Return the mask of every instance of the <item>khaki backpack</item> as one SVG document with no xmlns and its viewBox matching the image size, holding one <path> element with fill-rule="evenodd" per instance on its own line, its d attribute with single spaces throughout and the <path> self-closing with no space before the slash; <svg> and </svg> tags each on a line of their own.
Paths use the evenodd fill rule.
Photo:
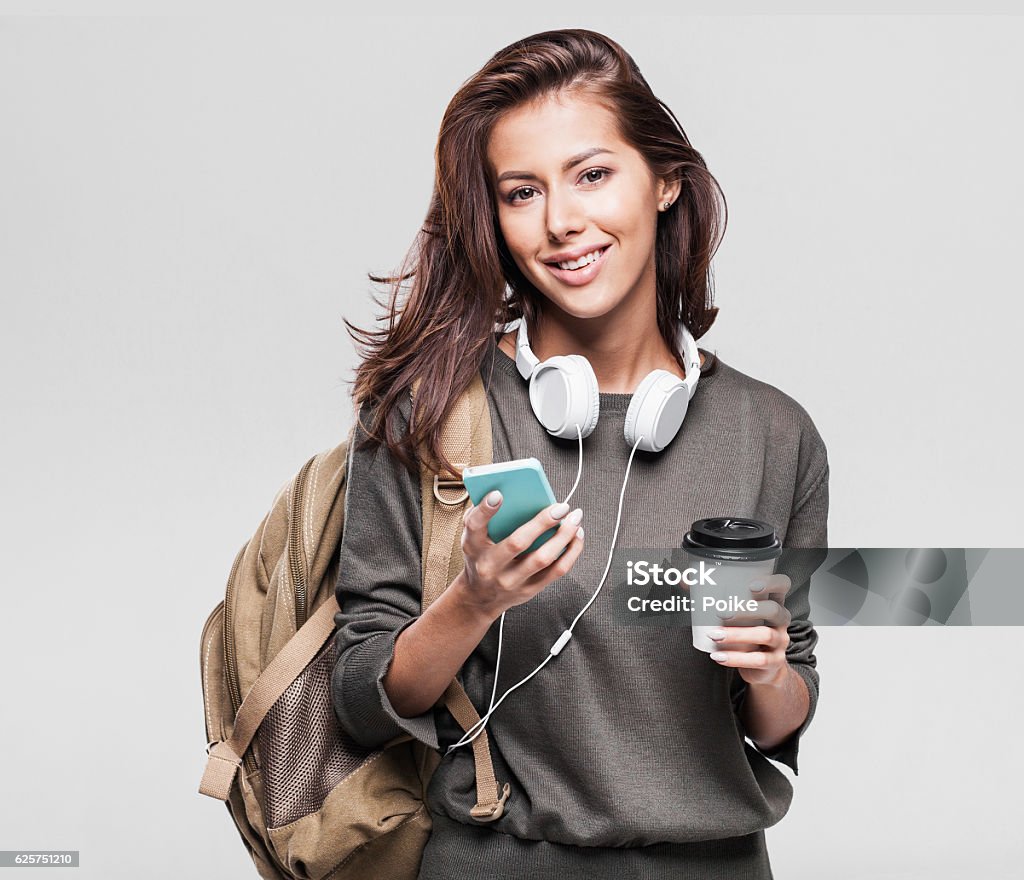
<svg viewBox="0 0 1024 880">
<path fill-rule="evenodd" d="M 314 455 L 280 491 L 258 529 L 237 554 L 228 579 L 224 600 L 215 607 L 203 627 L 200 659 L 208 757 L 199 792 L 224 802 L 262 878 L 415 880 L 432 821 L 425 803 L 427 785 L 442 756 L 437 751 L 405 734 L 374 750 L 360 747 L 341 729 L 331 701 L 331 676 L 337 659 L 334 617 L 338 610 L 335 589 L 344 516 L 345 481 L 351 433 L 338 447 Z M 462 569 L 461 533 L 468 496 L 459 476 L 421 465 L 423 528 L 423 610 L 429 606 Z M 444 454 L 460 467 L 491 462 L 490 412 L 480 376 L 472 384 L 458 399 L 441 433 Z M 478 802 L 470 812 L 474 821 L 492 821 L 501 815 L 510 787 L 496 782 L 486 730 L 473 741 Z M 446 706 L 464 731 L 480 718 L 457 680 L 453 680 L 437 704 Z"/>
</svg>

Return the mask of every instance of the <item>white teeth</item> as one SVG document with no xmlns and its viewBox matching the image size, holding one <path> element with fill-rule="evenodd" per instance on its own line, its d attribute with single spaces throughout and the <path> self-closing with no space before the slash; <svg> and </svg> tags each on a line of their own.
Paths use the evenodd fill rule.
<svg viewBox="0 0 1024 880">
<path fill-rule="evenodd" d="M 577 260 L 557 263 L 558 267 L 564 270 L 574 270 L 595 261 L 600 255 L 603 250 L 603 248 L 585 255 Z"/>
</svg>

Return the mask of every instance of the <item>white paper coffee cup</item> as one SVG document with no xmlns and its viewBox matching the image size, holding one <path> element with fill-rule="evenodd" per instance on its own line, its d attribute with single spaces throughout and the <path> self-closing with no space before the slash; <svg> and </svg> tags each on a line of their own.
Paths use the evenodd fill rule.
<svg viewBox="0 0 1024 880">
<path fill-rule="evenodd" d="M 771 525 L 762 521 L 738 517 L 715 517 L 695 521 L 684 538 L 683 545 L 689 567 L 698 568 L 702 560 L 708 576 L 689 587 L 691 600 L 692 642 L 695 648 L 709 653 L 718 650 L 719 645 L 708 636 L 710 631 L 730 624 L 722 617 L 739 612 L 748 615 L 752 595 L 749 584 L 757 578 L 773 575 L 782 547 Z M 764 620 L 749 622 L 742 625 L 756 625 Z"/>
</svg>

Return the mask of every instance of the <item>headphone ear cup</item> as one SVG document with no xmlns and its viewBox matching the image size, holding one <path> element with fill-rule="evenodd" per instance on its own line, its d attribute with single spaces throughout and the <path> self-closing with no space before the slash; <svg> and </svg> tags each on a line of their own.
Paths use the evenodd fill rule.
<svg viewBox="0 0 1024 880">
<path fill-rule="evenodd" d="M 597 424 L 600 402 L 596 377 L 588 361 L 580 355 L 559 355 L 548 359 L 536 367 L 531 374 L 529 392 L 532 409 L 538 420 L 550 434 L 567 439 L 577 439 L 576 424 L 580 424 L 580 432 L 583 437 L 588 436 Z"/>
<path fill-rule="evenodd" d="M 631 448 L 642 434 L 639 449 L 650 452 L 659 452 L 669 445 L 679 431 L 687 410 L 689 401 L 688 389 L 681 378 L 665 370 L 656 370 L 646 375 L 634 392 L 629 405 L 624 426 L 624 438 Z"/>
<path fill-rule="evenodd" d="M 581 355 L 573 354 L 568 356 L 578 367 L 580 394 L 573 400 L 579 400 L 582 405 L 578 414 L 582 417 L 579 422 L 582 436 L 586 437 L 590 435 L 596 427 L 599 417 L 600 405 L 599 388 L 595 373 L 588 360 Z M 569 426 L 572 430 L 570 437 L 575 438 L 575 427 L 576 421 L 575 416 Z"/>
</svg>

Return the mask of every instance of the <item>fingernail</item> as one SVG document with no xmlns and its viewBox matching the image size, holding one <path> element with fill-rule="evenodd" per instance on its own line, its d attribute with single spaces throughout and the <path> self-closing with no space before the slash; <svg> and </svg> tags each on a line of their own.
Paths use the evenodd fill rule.
<svg viewBox="0 0 1024 880">
<path fill-rule="evenodd" d="M 486 496 L 487 505 L 493 508 L 498 506 L 502 497 L 500 491 L 494 490 Z"/>
<path fill-rule="evenodd" d="M 561 519 L 569 512 L 570 507 L 567 503 L 563 502 L 553 506 L 550 510 L 550 515 L 555 519 Z"/>
<path fill-rule="evenodd" d="M 565 521 L 571 525 L 577 525 L 581 522 L 583 513 L 581 509 L 577 508 L 567 517 Z"/>
<path fill-rule="evenodd" d="M 708 636 L 713 640 L 722 640 L 725 636 L 725 632 L 720 629 L 717 629 L 709 631 Z"/>
<path fill-rule="evenodd" d="M 577 536 L 580 540 L 584 538 L 584 529 L 581 527 L 577 529 Z"/>
<path fill-rule="evenodd" d="M 721 661 L 725 660 L 727 656 L 725 652 L 714 652 L 710 654 L 711 659 L 717 661 Z"/>
<path fill-rule="evenodd" d="M 749 586 L 751 591 L 758 591 L 762 590 L 767 586 L 767 582 L 762 578 L 758 578 L 751 582 Z"/>
</svg>

